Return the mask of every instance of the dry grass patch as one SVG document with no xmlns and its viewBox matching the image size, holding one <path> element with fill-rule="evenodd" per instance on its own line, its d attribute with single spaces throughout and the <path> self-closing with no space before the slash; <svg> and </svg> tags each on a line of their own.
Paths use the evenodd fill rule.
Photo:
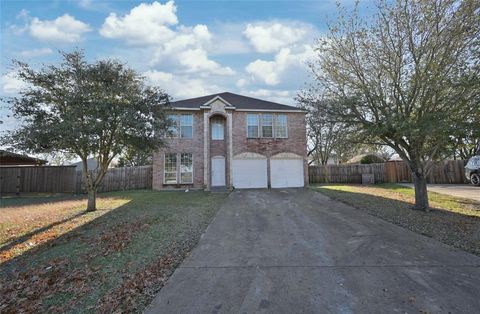
<svg viewBox="0 0 480 314">
<path fill-rule="evenodd" d="M 54 198 L 31 198 L 32 204 L 25 204 L 29 200 L 26 198 L 2 200 L 2 207 L 0 211 L 0 264 L 9 260 L 25 252 L 60 236 L 107 213 L 111 210 L 127 203 L 128 199 L 108 197 L 99 197 L 98 202 L 98 211 L 94 212 L 85 213 L 86 201 L 84 197 L 69 196 L 60 196 L 58 200 Z"/>
</svg>

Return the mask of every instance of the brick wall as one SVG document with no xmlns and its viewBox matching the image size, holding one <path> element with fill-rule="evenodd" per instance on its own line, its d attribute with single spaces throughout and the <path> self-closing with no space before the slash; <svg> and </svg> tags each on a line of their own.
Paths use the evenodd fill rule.
<svg viewBox="0 0 480 314">
<path fill-rule="evenodd" d="M 192 186 L 192 184 L 186 185 L 170 185 L 164 186 L 164 175 L 163 171 L 164 159 L 164 153 L 193 153 L 193 186 L 201 188 L 204 185 L 203 180 L 204 176 L 203 169 L 203 164 L 204 160 L 203 155 L 203 112 L 195 111 L 190 112 L 186 111 L 179 112 L 185 114 L 189 113 L 193 114 L 193 132 L 192 139 L 187 139 L 173 138 L 167 140 L 167 147 L 164 148 L 155 153 L 153 157 L 153 175 L 152 188 L 156 190 L 167 188 L 187 187 Z"/>
<path fill-rule="evenodd" d="M 255 152 L 270 157 L 276 154 L 284 152 L 296 153 L 304 158 L 305 184 L 308 185 L 308 167 L 306 158 L 307 150 L 306 142 L 305 115 L 302 113 L 286 113 L 288 117 L 288 138 L 282 139 L 247 139 L 246 124 L 246 118 L 247 112 L 243 112 L 233 111 L 232 120 L 233 120 L 232 129 L 233 156 L 245 152 Z M 204 146 L 203 111 L 182 111 L 181 113 L 193 113 L 193 139 L 168 139 L 168 146 L 154 154 L 153 165 L 153 189 L 174 188 L 192 186 L 192 185 L 173 185 L 164 186 L 163 181 L 163 175 L 164 153 L 193 153 L 193 172 L 194 180 L 193 187 L 200 188 L 204 188 Z M 211 141 L 209 147 L 209 156 L 222 155 L 226 157 L 226 183 L 229 184 L 229 172 L 230 162 L 228 154 L 228 141 L 229 137 L 227 123 L 225 119 L 225 124 L 224 141 Z"/>
</svg>

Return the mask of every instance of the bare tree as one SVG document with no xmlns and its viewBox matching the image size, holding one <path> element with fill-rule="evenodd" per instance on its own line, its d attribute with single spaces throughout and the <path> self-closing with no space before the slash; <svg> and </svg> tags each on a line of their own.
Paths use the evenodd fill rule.
<svg viewBox="0 0 480 314">
<path fill-rule="evenodd" d="M 462 121 L 480 110 L 478 105 L 465 105 L 478 97 L 478 89 L 473 82 L 478 76 L 478 69 L 473 69 L 467 77 L 463 76 L 465 67 L 475 64 L 475 55 L 470 53 L 473 44 L 479 37 L 479 2 L 475 0 L 440 0 L 418 1 L 398 0 L 394 2 L 384 0 L 377 2 L 377 14 L 367 20 L 360 18 L 356 10 L 350 15 L 340 8 L 341 16 L 336 24 L 331 26 L 327 37 L 317 42 L 318 57 L 311 67 L 317 84 L 321 85 L 323 96 L 340 100 L 333 105 L 326 103 L 323 109 L 337 121 L 355 129 L 355 133 L 366 142 L 386 145 L 392 148 L 409 166 L 413 173 L 415 189 L 415 209 L 428 209 L 429 205 L 426 184 L 426 177 L 431 163 L 425 163 L 439 157 Z"/>
<path fill-rule="evenodd" d="M 310 163 L 314 163 L 324 165 L 333 157 L 339 162 L 347 160 L 353 156 L 360 145 L 354 142 L 351 130 L 348 126 L 343 123 L 331 120 L 323 109 L 327 103 L 332 102 L 328 105 L 334 105 L 334 100 L 326 99 L 318 99 L 316 94 L 306 91 L 301 91 L 296 99 L 300 106 L 307 111 L 306 118 L 309 149 L 307 154 L 310 158 Z"/>
</svg>

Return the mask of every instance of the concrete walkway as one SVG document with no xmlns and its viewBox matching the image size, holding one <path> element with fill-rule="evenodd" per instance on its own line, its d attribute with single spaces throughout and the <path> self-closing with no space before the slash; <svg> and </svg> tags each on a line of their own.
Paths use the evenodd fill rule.
<svg viewBox="0 0 480 314">
<path fill-rule="evenodd" d="M 480 187 L 466 184 L 428 184 L 427 187 L 428 190 L 434 192 L 448 195 L 458 197 L 470 199 L 480 202 Z M 407 186 L 413 188 L 413 184 L 409 183 L 401 184 Z"/>
<path fill-rule="evenodd" d="M 422 311 L 430 313 L 475 313 L 480 309 L 480 257 L 463 252 L 379 219 L 307 189 L 285 190 L 245 190 L 233 192 L 222 207 L 193 252 L 175 272 L 147 310 L 147 313 L 397 313 L 418 313 Z"/>
</svg>

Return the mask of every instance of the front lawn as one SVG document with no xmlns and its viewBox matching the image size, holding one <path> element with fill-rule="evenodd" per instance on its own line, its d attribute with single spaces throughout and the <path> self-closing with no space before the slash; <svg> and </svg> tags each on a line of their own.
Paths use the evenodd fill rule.
<svg viewBox="0 0 480 314">
<path fill-rule="evenodd" d="M 223 202 L 227 194 L 200 192 L 187 192 L 126 191 L 100 194 L 97 202 L 99 210 L 91 213 L 84 213 L 86 202 L 85 197 L 65 196 L 1 199 L 0 216 L 0 312 L 121 312 L 141 312 L 165 283 L 168 277 L 193 247 Z"/>
<path fill-rule="evenodd" d="M 428 212 L 412 210 L 411 208 L 414 202 L 414 189 L 396 184 L 360 185 L 329 184 L 312 186 L 312 188 L 336 200 L 340 201 L 378 217 L 416 232 L 436 239 L 446 244 L 451 245 L 480 256 L 480 203 L 474 201 L 436 193 L 429 191 L 429 199 L 432 210 Z"/>
</svg>

